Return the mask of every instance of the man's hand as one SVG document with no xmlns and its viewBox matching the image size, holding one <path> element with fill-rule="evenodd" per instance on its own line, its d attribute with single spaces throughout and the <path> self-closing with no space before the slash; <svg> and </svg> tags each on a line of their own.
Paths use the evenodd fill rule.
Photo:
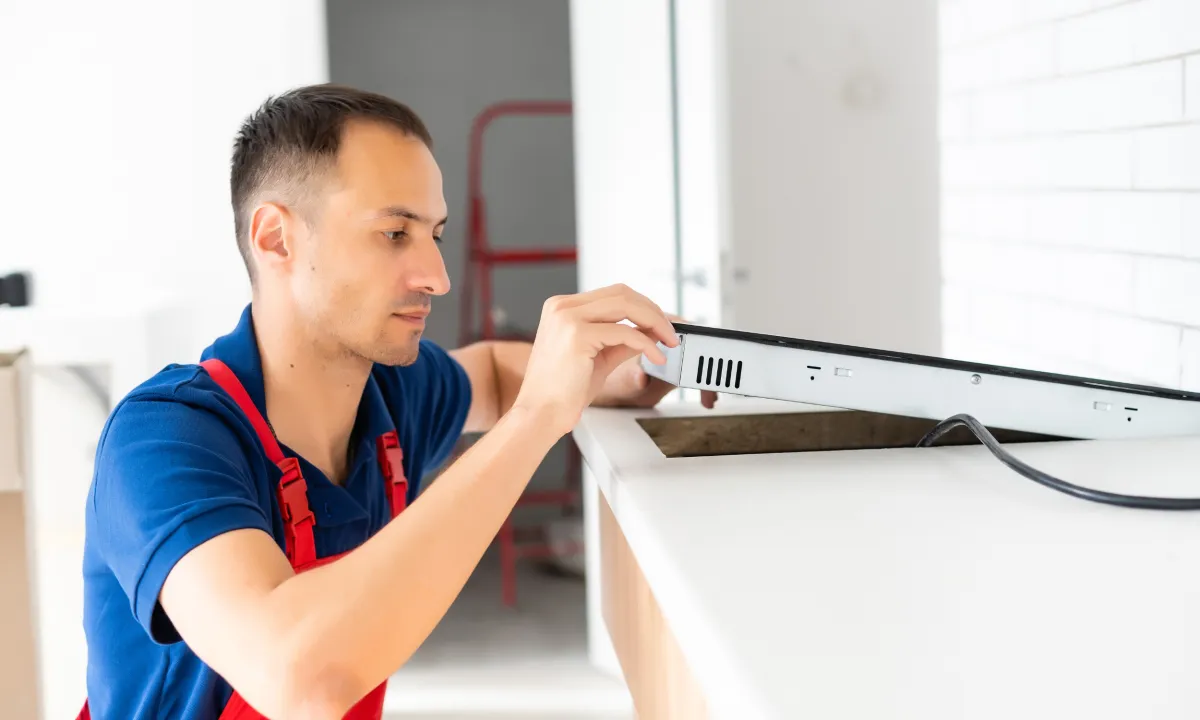
<svg viewBox="0 0 1200 720">
<path fill-rule="evenodd" d="M 647 374 L 642 367 L 639 358 L 634 358 L 620 365 L 609 377 L 604 387 L 592 404 L 599 406 L 648 408 L 656 406 L 666 395 L 675 390 L 675 386 Z M 701 390 L 701 405 L 707 409 L 713 409 L 717 399 L 717 391 Z M 668 313 L 667 318 L 672 322 L 687 322 L 684 318 Z"/>
<path fill-rule="evenodd" d="M 562 434 L 569 432 L 578 421 L 584 409 L 600 396 L 614 371 L 637 360 L 643 354 L 658 365 L 666 362 L 665 356 L 656 343 L 661 342 L 668 347 L 677 347 L 678 338 L 665 313 L 653 302 L 622 284 L 580 294 L 553 297 L 546 301 L 522 384 L 513 407 L 527 408 Z M 623 324 L 626 319 L 637 327 Z"/>
<path fill-rule="evenodd" d="M 656 406 L 666 395 L 677 389 L 674 385 L 648 375 L 641 366 L 639 357 L 625 362 L 609 376 L 604 387 L 592 403 L 597 406 L 650 408 Z M 714 407 L 718 395 L 715 391 L 701 390 L 701 404 L 706 408 L 710 409 Z"/>
<path fill-rule="evenodd" d="M 486 433 L 514 404 L 529 378 L 530 383 L 538 384 L 553 391 L 555 378 L 531 375 L 529 366 L 534 345 L 518 341 L 484 341 L 454 350 L 450 353 L 466 371 L 472 386 L 472 400 L 464 431 L 471 433 Z M 620 364 L 605 378 L 599 390 L 592 398 L 591 405 L 617 407 L 654 407 L 675 387 L 645 373 L 640 364 L 641 351 L 631 348 L 624 354 L 633 355 Z M 591 302 L 581 295 L 548 300 L 543 324 L 538 333 L 543 346 L 550 342 L 549 336 L 558 321 L 555 316 L 563 310 L 551 307 Z M 713 407 L 718 393 L 711 391 L 701 391 L 701 402 L 707 408 Z M 667 321 L 683 322 L 682 318 L 666 314 Z M 619 293 L 623 291 L 607 288 L 596 292 Z M 527 399 L 534 389 L 525 389 Z M 634 330 L 622 325 L 627 330 Z"/>
</svg>

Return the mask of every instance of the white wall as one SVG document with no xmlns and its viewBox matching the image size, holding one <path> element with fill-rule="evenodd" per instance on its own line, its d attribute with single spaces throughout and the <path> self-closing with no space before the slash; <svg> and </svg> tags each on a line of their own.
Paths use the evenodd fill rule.
<svg viewBox="0 0 1200 720">
<path fill-rule="evenodd" d="M 228 170 L 232 141 L 240 120 L 270 93 L 326 78 L 323 0 L 231 0 L 160 3 L 151 0 L 61 3 L 0 3 L 0 72 L 6 87 L 0 134 L 6 140 L 0 167 L 0 195 L 5 208 L 0 242 L 0 271 L 23 268 L 34 273 L 35 302 L 44 307 L 150 307 L 179 304 L 190 310 L 201 303 L 214 306 L 216 321 L 193 315 L 199 339 L 232 326 L 234 312 L 248 299 L 248 285 L 235 244 L 229 200 Z M 199 350 L 199 340 L 184 335 L 179 351 Z"/>
<path fill-rule="evenodd" d="M 0 2 L 0 74 L 5 90 L 0 122 L 0 272 L 23 268 L 34 273 L 36 304 L 59 315 L 84 307 L 92 314 L 152 311 L 151 353 L 157 363 L 192 360 L 214 336 L 231 328 L 249 292 L 234 240 L 228 185 L 229 154 L 238 124 L 267 94 L 326 78 L 322 0 L 236 0 L 75 2 Z M 74 717 L 83 701 L 86 655 L 81 628 L 82 513 L 96 439 L 105 415 L 76 380 L 59 369 L 43 368 L 33 380 L 33 538 L 38 556 L 35 581 L 41 629 L 42 694 L 44 718 Z"/>
<path fill-rule="evenodd" d="M 937 0 L 726 0 L 727 96 L 733 277 L 732 310 L 722 321 L 741 329 L 933 354 L 940 352 L 937 97 Z"/>
<path fill-rule="evenodd" d="M 1200 387 L 1200 4 L 1194 0 L 1100 1 L 941 0 L 942 119 L 944 190 L 944 319 L 948 355 L 1172 386 Z"/>
</svg>

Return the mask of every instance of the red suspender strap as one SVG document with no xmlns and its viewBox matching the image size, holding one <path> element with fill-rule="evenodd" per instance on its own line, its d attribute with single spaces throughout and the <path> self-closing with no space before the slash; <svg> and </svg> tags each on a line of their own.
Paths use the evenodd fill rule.
<svg viewBox="0 0 1200 720">
<path fill-rule="evenodd" d="M 406 504 L 407 482 L 402 463 L 403 457 L 397 434 L 394 430 L 381 435 L 377 442 L 377 457 L 387 487 L 391 508 L 391 513 L 393 518 L 405 509 Z"/>
<path fill-rule="evenodd" d="M 285 527 L 286 553 L 293 568 L 303 567 L 315 561 L 316 555 L 313 528 L 315 518 L 310 509 L 307 498 L 307 487 L 296 459 L 285 457 L 269 425 L 231 369 L 218 359 L 205 360 L 201 365 L 221 388 L 236 402 L 255 430 L 268 458 L 279 467 L 282 473 L 277 493 Z"/>
</svg>

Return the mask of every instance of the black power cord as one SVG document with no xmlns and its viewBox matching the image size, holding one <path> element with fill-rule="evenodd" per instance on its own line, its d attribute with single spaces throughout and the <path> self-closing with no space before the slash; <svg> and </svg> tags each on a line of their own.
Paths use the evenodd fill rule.
<svg viewBox="0 0 1200 720">
<path fill-rule="evenodd" d="M 928 432 L 918 443 L 917 447 L 930 447 L 937 439 L 958 426 L 965 426 L 1003 463 L 1021 475 L 1052 489 L 1086 500 L 1129 508 L 1163 510 L 1200 510 L 1200 498 L 1169 498 L 1125 495 L 1096 490 L 1075 485 L 1054 477 L 1032 467 L 1011 455 L 984 425 L 971 415 L 958 414 L 941 422 Z"/>
</svg>

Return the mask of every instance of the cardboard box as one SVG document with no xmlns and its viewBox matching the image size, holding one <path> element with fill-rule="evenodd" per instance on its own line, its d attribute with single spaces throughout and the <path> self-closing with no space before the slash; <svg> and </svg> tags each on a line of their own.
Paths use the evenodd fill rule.
<svg viewBox="0 0 1200 720">
<path fill-rule="evenodd" d="M 29 461 L 28 363 L 26 354 L 0 354 L 0 709 L 0 716 L 8 720 L 36 720 L 38 716 L 38 667 L 35 640 L 35 618 L 33 609 L 28 507 Z"/>
</svg>

